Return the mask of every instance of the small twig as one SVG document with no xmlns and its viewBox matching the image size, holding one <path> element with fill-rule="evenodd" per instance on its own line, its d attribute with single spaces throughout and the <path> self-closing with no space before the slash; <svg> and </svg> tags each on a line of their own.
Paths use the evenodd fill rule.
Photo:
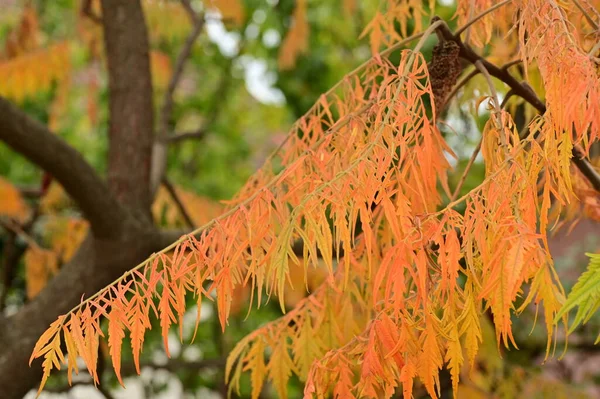
<svg viewBox="0 0 600 399">
<path fill-rule="evenodd" d="M 8 222 L 0 218 L 0 226 L 1 226 L 10 231 L 11 231 L 24 240 L 31 247 L 39 250 L 43 250 L 31 236 L 26 232 L 25 232 L 23 228 L 13 221 Z"/>
<path fill-rule="evenodd" d="M 455 36 L 458 37 L 472 25 L 478 21 L 486 15 L 511 2 L 513 0 L 505 0 L 503 1 L 498 3 L 479 14 L 475 17 L 470 19 L 465 25 L 460 28 L 455 32 Z"/>
<path fill-rule="evenodd" d="M 20 255 L 17 257 L 18 250 L 16 244 L 17 234 L 9 230 L 8 235 L 4 243 L 2 262 L 2 283 L 0 297 L 0 312 L 4 310 L 8 294 L 14 274 Z"/>
<path fill-rule="evenodd" d="M 207 132 L 203 127 L 195 131 L 184 132 L 171 135 L 166 138 L 166 141 L 172 144 L 181 142 L 190 139 L 201 139 L 206 138 Z"/>
<path fill-rule="evenodd" d="M 448 104 L 451 98 L 455 96 L 461 88 L 465 86 L 472 78 L 476 76 L 481 72 L 476 68 L 458 82 L 451 92 L 447 96 L 444 104 Z M 502 70 L 507 70 L 511 67 L 520 63 L 521 63 L 521 60 L 514 60 L 506 64 L 501 67 Z"/>
<path fill-rule="evenodd" d="M 226 96 L 232 81 L 231 72 L 235 58 L 230 59 L 221 76 L 218 86 L 213 95 L 212 101 L 208 102 L 213 106 L 207 111 L 208 117 L 204 124 L 194 131 L 184 132 L 164 137 L 163 140 L 171 144 L 177 143 L 189 139 L 201 139 L 205 138 L 208 132 L 219 117 L 224 108 L 221 99 Z M 243 39 L 239 44 L 238 56 L 242 53 L 246 42 Z"/>
<path fill-rule="evenodd" d="M 453 33 L 445 23 L 439 29 L 442 31 L 446 40 L 454 40 L 460 47 L 460 56 L 464 59 L 474 64 L 479 60 L 482 64 L 491 75 L 507 84 L 514 92 L 514 94 L 521 97 L 535 108 L 542 114 L 546 113 L 547 109 L 545 103 L 537 97 L 536 93 L 528 86 L 519 82 L 505 69 L 500 68 L 486 60 L 463 43 L 458 35 Z M 572 152 L 573 157 L 572 161 L 580 171 L 588 180 L 592 186 L 596 191 L 600 191 L 600 175 L 589 163 L 584 157 L 584 152 L 578 146 L 574 146 Z M 498 4 L 506 4 L 507 1 Z"/>
<path fill-rule="evenodd" d="M 514 91 L 511 89 L 510 89 L 505 96 L 501 104 L 500 103 L 500 108 L 504 109 L 507 104 L 509 99 L 513 96 L 514 96 Z"/>
<path fill-rule="evenodd" d="M 193 221 L 176 191 L 175 187 L 172 184 L 165 175 L 162 180 L 162 183 L 165 187 L 176 204 L 178 209 L 180 212 L 186 223 L 190 228 L 196 227 Z"/>
<path fill-rule="evenodd" d="M 599 19 L 600 19 L 600 14 L 593 4 L 590 4 L 589 0 L 582 0 L 583 3 L 585 3 L 595 16 Z"/>
<path fill-rule="evenodd" d="M 588 55 L 590 57 L 597 58 L 593 55 L 599 50 L 600 50 L 600 42 L 599 40 L 589 52 Z"/>
<path fill-rule="evenodd" d="M 453 98 L 457 94 L 459 90 L 463 87 L 474 77 L 480 73 L 479 69 L 474 69 L 474 70 L 464 77 L 457 83 L 453 89 L 448 95 L 445 100 L 444 104 L 448 104 L 451 98 Z"/>
<path fill-rule="evenodd" d="M 475 61 L 475 65 L 479 71 L 483 74 L 486 80 L 491 93 L 491 98 L 493 101 L 493 106 L 495 110 L 498 114 L 501 112 L 500 105 L 498 98 L 497 92 L 490 75 L 488 71 L 480 60 Z"/>
<path fill-rule="evenodd" d="M 192 31 L 188 36 L 177 58 L 173 72 L 163 99 L 163 103 L 160 114 L 159 131 L 159 136 L 166 136 L 168 132 L 169 121 L 171 117 L 174 104 L 174 93 L 182 77 L 185 64 L 191 55 L 193 47 L 204 26 L 204 18 L 197 16 L 188 1 L 181 1 L 193 23 L 193 27 Z"/>
<path fill-rule="evenodd" d="M 177 57 L 174 70 L 164 95 L 162 105 L 159 114 L 157 139 L 155 140 L 153 152 L 151 171 L 151 190 L 154 195 L 166 170 L 166 160 L 167 156 L 166 141 L 169 131 L 169 126 L 172 115 L 174 104 L 174 93 L 183 75 L 184 68 L 185 64 L 191 55 L 194 44 L 202 31 L 205 24 L 204 14 L 199 15 L 194 11 L 189 0 L 181 0 L 182 5 L 186 11 L 193 25 L 192 30 L 186 39 Z"/>
<path fill-rule="evenodd" d="M 38 198 L 42 196 L 42 191 L 39 186 L 39 185 L 35 186 L 19 186 L 18 188 L 20 192 L 24 197 L 31 198 Z"/>
<path fill-rule="evenodd" d="M 588 22 L 596 31 L 600 31 L 600 27 L 599 26 L 594 20 L 591 16 L 580 3 L 578 0 L 573 0 L 573 2 L 582 13 Z"/>
<path fill-rule="evenodd" d="M 500 141 L 502 146 L 506 152 L 508 159 L 509 155 L 508 144 L 505 135 L 505 130 L 502 121 L 501 116 L 501 112 L 502 112 L 498 98 L 497 92 L 492 80 L 491 76 L 488 71 L 480 60 L 479 60 L 474 63 L 477 68 L 484 76 L 490 89 L 492 105 L 494 109 L 492 116 L 496 125 L 496 128 L 500 137 Z"/>
<path fill-rule="evenodd" d="M 95 23 L 101 25 L 102 25 L 102 18 L 98 15 L 96 14 L 92 8 L 92 0 L 84 0 L 81 7 L 81 14 L 87 17 Z"/>
<path fill-rule="evenodd" d="M 466 34 L 465 35 L 464 43 L 469 44 L 470 42 L 471 31 L 470 27 L 472 26 L 467 26 L 465 29 Z M 469 20 L 472 20 L 475 9 L 475 2 L 476 1 L 472 0 L 470 1 Z"/>
<path fill-rule="evenodd" d="M 451 198 L 450 197 L 450 202 L 454 202 L 458 196 L 461 190 L 473 164 L 479 153 L 482 145 L 483 137 L 479 142 L 472 154 L 459 181 Z"/>
</svg>

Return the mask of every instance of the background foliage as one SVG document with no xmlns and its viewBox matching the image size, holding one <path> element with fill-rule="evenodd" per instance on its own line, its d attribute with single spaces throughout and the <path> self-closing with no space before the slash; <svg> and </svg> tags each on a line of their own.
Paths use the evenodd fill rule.
<svg viewBox="0 0 600 399">
<path fill-rule="evenodd" d="M 169 130 L 196 135 L 169 145 L 167 174 L 195 227 L 219 215 L 223 206 L 217 201 L 231 198 L 274 147 L 280 143 L 292 122 L 303 115 L 318 98 L 353 68 L 370 57 L 372 42 L 359 36 L 377 9 L 377 2 L 339 1 L 221 1 L 213 2 L 219 11 L 209 14 L 205 31 L 195 44 L 177 92 Z M 74 0 L 46 1 L 4 1 L 0 15 L 0 36 L 5 44 L 0 63 L 0 94 L 15 101 L 26 112 L 46 124 L 77 149 L 101 173 L 106 170 L 107 133 L 107 80 L 99 28 L 89 17 L 81 14 L 82 3 Z M 89 227 L 57 183 L 0 142 L 0 212 L 4 227 L 0 235 L 4 259 L 7 247 L 15 245 L 24 252 L 11 277 L 5 267 L 1 301 L 3 313 L 14 312 L 38 293 L 79 245 Z M 184 331 L 185 345 L 179 346 L 176 334 L 169 338 L 172 359 L 166 359 L 160 325 L 155 320 L 144 344 L 142 377 L 136 377 L 131 358 L 123 351 L 123 371 L 129 391 L 122 390 L 112 372 L 101 373 L 105 396 L 130 397 L 132 387 L 139 387 L 140 395 L 154 398 L 166 393 L 199 397 L 227 392 L 224 382 L 225 355 L 247 334 L 282 314 L 276 299 L 246 318 L 249 292 L 239 291 L 233 302 L 229 327 L 223 334 L 212 302 L 203 306 L 203 323 L 193 344 L 188 344 L 194 330 Z M 545 332 L 540 325 L 530 333 L 536 309 L 529 309 L 513 323 L 520 351 L 497 350 L 493 325 L 486 319 L 482 321 L 483 345 L 472 370 L 459 387 L 460 398 L 499 397 L 594 397 L 598 394 L 596 366 L 600 360 L 593 345 L 600 322 L 596 317 L 574 334 L 573 345 L 563 360 L 540 368 L 545 350 Z M 179 2 L 143 0 L 151 39 L 155 109 L 159 110 L 179 53 L 192 27 Z M 449 183 L 455 188 L 490 114 L 475 102 L 449 109 L 442 131 L 459 156 Z M 567 247 L 562 231 L 551 245 L 556 251 L 556 265 L 567 291 L 588 262 L 580 256 L 584 251 L 597 251 L 597 225 L 585 221 L 575 233 L 575 246 Z M 153 208 L 154 219 L 166 228 L 185 227 L 188 222 L 165 185 L 159 188 Z M 291 308 L 305 295 L 302 265 L 291 265 L 292 284 L 285 299 Z M 484 165 L 478 158 L 460 192 L 465 193 L 479 184 L 485 175 Z M 66 373 L 51 376 L 46 391 L 68 391 Z M 455 3 L 445 2 L 435 10 L 455 28 Z M 407 19 L 407 33 L 428 22 L 427 16 Z M 289 388 L 289 397 L 300 397 L 304 385 L 292 378 Z M 308 278 L 311 291 L 326 277 L 315 270 Z M 249 397 L 252 389 L 248 376 L 241 378 L 241 397 Z M 450 375 L 442 373 L 443 395 L 451 395 Z M 478 77 L 463 89 L 467 94 L 485 85 Z M 277 397 L 275 388 L 267 384 L 262 388 L 261 397 Z M 417 387 L 414 397 L 427 397 L 424 387 Z M 91 385 L 89 378 L 80 376 L 79 385 Z M 422 52 L 430 54 L 433 43 L 427 42 Z M 101 358 L 108 355 L 108 347 L 101 347 Z M 292 17 L 304 23 L 290 24 Z M 539 77 L 531 76 L 532 86 Z M 507 91 L 498 85 L 501 95 Z"/>
</svg>

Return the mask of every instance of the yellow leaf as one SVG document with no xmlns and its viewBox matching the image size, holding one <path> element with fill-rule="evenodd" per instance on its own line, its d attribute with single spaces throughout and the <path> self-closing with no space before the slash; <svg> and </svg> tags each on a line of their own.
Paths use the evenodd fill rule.
<svg viewBox="0 0 600 399">
<path fill-rule="evenodd" d="M 50 245 L 57 258 L 62 263 L 68 262 L 72 257 L 83 241 L 89 229 L 89 223 L 83 219 L 74 217 L 68 217 L 52 216 L 45 231 L 50 235 L 49 239 Z"/>
<path fill-rule="evenodd" d="M 63 79 L 67 76 L 70 70 L 70 63 L 69 44 L 66 40 L 55 44 L 43 49 L 39 49 L 25 53 L 15 58 L 0 62 L 0 95 L 4 96 L 17 102 L 21 102 L 25 98 L 51 89 L 53 82 Z"/>
<path fill-rule="evenodd" d="M 24 257 L 26 274 L 26 279 L 27 295 L 29 299 L 34 298 L 46 285 L 51 275 L 57 272 L 58 268 L 58 260 L 56 256 L 53 252 L 36 247 L 30 246 L 27 250 Z"/>
<path fill-rule="evenodd" d="M 298 0 L 292 16 L 291 26 L 287 33 L 279 50 L 278 63 L 280 69 L 285 70 L 292 69 L 299 55 L 303 53 L 308 49 L 309 27 L 306 15 L 306 0 Z"/>
<path fill-rule="evenodd" d="M 151 39 L 156 40 L 161 39 L 174 40 L 183 38 L 188 34 L 190 27 L 189 19 L 184 8 L 177 2 L 170 2 L 154 0 L 146 0 L 143 3 L 148 29 Z"/>
<path fill-rule="evenodd" d="M 9 181 L 1 177 L 0 178 L 0 216 L 7 216 L 15 219 L 21 222 L 25 220 L 29 214 L 29 209 L 22 197 L 18 189 L 12 185 Z"/>
<path fill-rule="evenodd" d="M 237 25 L 241 25 L 244 21 L 245 15 L 245 11 L 243 6 L 240 0 L 204 0 L 205 5 L 208 7 L 213 7 L 218 9 L 221 14 L 223 19 L 227 21 L 229 20 L 233 21 Z"/>
<path fill-rule="evenodd" d="M 158 89 L 165 89 L 168 85 L 171 78 L 172 72 L 172 68 L 171 61 L 168 55 L 164 53 L 159 51 L 154 50 L 150 52 L 151 67 L 153 82 L 153 86 Z"/>
</svg>

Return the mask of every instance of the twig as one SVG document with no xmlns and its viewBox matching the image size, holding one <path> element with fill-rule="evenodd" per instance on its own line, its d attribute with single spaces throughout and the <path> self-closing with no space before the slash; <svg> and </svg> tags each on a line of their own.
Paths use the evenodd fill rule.
<svg viewBox="0 0 600 399">
<path fill-rule="evenodd" d="M 183 132 L 168 136 L 166 139 L 167 142 L 173 144 L 179 143 L 186 140 L 191 139 L 201 139 L 205 138 L 207 134 L 207 130 L 203 128 L 199 128 L 199 129 L 195 131 Z"/>
<path fill-rule="evenodd" d="M 491 76 L 488 71 L 480 60 L 475 62 L 475 65 L 479 71 L 483 74 L 486 80 L 491 93 L 491 97 L 493 101 L 493 106 L 498 114 L 501 112 L 500 105 L 496 89 L 492 81 Z"/>
<path fill-rule="evenodd" d="M 472 78 L 476 76 L 481 72 L 476 68 L 458 82 L 451 92 L 447 96 L 444 104 L 448 104 L 451 98 L 455 96 L 461 88 L 465 86 Z M 514 60 L 502 66 L 501 69 L 506 70 L 511 67 L 520 63 L 521 63 L 521 60 Z"/>
<path fill-rule="evenodd" d="M 175 188 L 165 175 L 162 180 L 162 183 L 165 187 L 176 204 L 188 227 L 194 229 L 195 225 L 192 219 L 186 209 L 178 194 L 177 193 Z"/>
<path fill-rule="evenodd" d="M 505 0 L 501 2 L 500 2 L 489 8 L 484 11 L 476 16 L 472 18 L 463 26 L 456 31 L 455 35 L 458 37 L 472 25 L 478 21 L 486 15 L 498 9 L 511 2 L 513 0 Z"/>
<path fill-rule="evenodd" d="M 26 232 L 25 232 L 23 228 L 16 223 L 12 221 L 8 222 L 0 218 L 0 225 L 6 229 L 12 232 L 24 240 L 29 246 L 39 250 L 43 250 L 31 236 Z"/>
<path fill-rule="evenodd" d="M 192 30 L 186 39 L 182 48 L 177 58 L 174 70 L 164 95 L 162 106 L 159 114 L 157 139 L 154 144 L 151 169 L 151 190 L 153 197 L 166 170 L 166 160 L 167 156 L 166 139 L 168 135 L 170 120 L 172 115 L 174 104 L 174 93 L 183 75 L 184 67 L 186 62 L 191 55 L 194 44 L 202 31 L 205 23 L 204 15 L 198 15 L 193 9 L 189 0 L 181 0 L 182 5 L 186 11 L 193 25 Z"/>
<path fill-rule="evenodd" d="M 511 89 L 510 89 L 505 96 L 501 104 L 500 103 L 500 108 L 504 109 L 507 104 L 509 99 L 513 96 L 514 96 L 514 91 Z"/>
<path fill-rule="evenodd" d="M 190 56 L 194 45 L 204 26 L 205 21 L 202 15 L 200 18 L 191 7 L 189 1 L 182 0 L 182 4 L 187 11 L 189 16 L 193 23 L 193 27 L 192 31 L 188 36 L 176 60 L 175 67 L 163 99 L 163 103 L 160 114 L 159 131 L 159 136 L 166 136 L 168 131 L 168 127 L 174 104 L 174 93 L 182 77 L 185 64 Z"/>
<path fill-rule="evenodd" d="M 578 0 L 573 0 L 573 2 L 582 13 L 588 22 L 596 31 L 600 31 L 600 27 L 599 26 L 594 20 L 588 12 L 584 8 L 580 3 Z"/>
<path fill-rule="evenodd" d="M 469 16 L 469 20 L 472 20 L 475 9 L 475 2 L 476 1 L 472 0 L 470 2 Z M 470 27 L 472 26 L 466 26 L 468 27 L 464 28 L 466 33 L 465 36 L 464 42 L 468 44 L 470 41 L 471 31 Z"/>
<path fill-rule="evenodd" d="M 599 50 L 600 50 L 600 41 L 596 43 L 593 48 L 589 51 L 588 55 L 589 57 L 598 58 L 593 55 Z"/>
<path fill-rule="evenodd" d="M 474 77 L 480 73 L 479 69 L 475 69 L 472 71 L 458 82 L 453 89 L 448 95 L 445 100 L 444 104 L 448 104 L 451 98 L 452 98 L 457 94 L 459 90 L 463 87 Z"/>
<path fill-rule="evenodd" d="M 92 8 L 92 0 L 84 0 L 81 7 L 81 14 L 87 17 L 95 23 L 101 25 L 102 25 L 102 18 L 98 15 L 96 14 Z"/>
<path fill-rule="evenodd" d="M 192 231 L 188 236 L 181 237 L 164 248 L 141 262 L 107 285 L 109 287 L 123 280 L 137 271 L 141 269 L 160 255 L 168 252 L 187 240 L 189 235 L 194 236 L 206 230 L 211 228 L 220 221 L 230 216 L 236 212 L 241 208 L 257 198 L 263 191 L 271 189 L 279 180 L 281 176 L 285 171 L 285 168 L 275 176 L 266 184 L 244 200 L 224 213 Z M 379 56 L 385 56 L 413 40 L 420 39 L 413 52 L 419 51 L 423 44 L 423 38 L 427 38 L 432 29 L 446 28 L 452 40 L 456 40 L 443 21 L 432 21 L 432 25 L 424 32 L 414 35 L 379 53 Z M 326 131 L 325 135 L 331 134 L 342 125 L 348 124 L 351 118 L 358 113 L 364 112 L 369 108 L 370 104 L 368 103 L 354 113 L 348 114 L 346 118 L 340 120 Z M 64 314 L 66 316 L 76 311 L 105 293 L 106 287 L 97 292 L 79 303 Z M 345 78 L 355 72 L 359 71 L 373 62 L 374 58 L 358 67 L 326 92 L 325 96 L 329 95 L 342 84 Z M 277 155 L 279 150 L 283 147 L 292 134 L 288 134 L 283 143 L 268 156 L 267 162 Z M 463 196 L 448 205 L 455 206 L 455 204 L 463 200 L 467 196 Z M 304 115 L 308 115 L 314 109 L 315 105 Z M 482 18 L 483 13 L 474 17 L 474 19 Z M 497 174 L 494 173 L 486 179 L 494 178 Z M 439 213 L 430 214 L 430 217 L 436 216 Z M 509 2 L 503 2 L 504 5 Z M 461 47 L 461 54 L 463 50 Z"/>
<path fill-rule="evenodd" d="M 442 24 L 439 29 L 446 39 L 455 41 L 460 46 L 460 56 L 464 59 L 474 64 L 479 61 L 491 75 L 507 84 L 513 90 L 514 94 L 521 97 L 535 108 L 542 114 L 546 113 L 547 109 L 545 103 L 539 99 L 534 91 L 528 86 L 517 81 L 506 69 L 500 68 L 486 60 L 473 51 L 470 47 L 465 45 L 457 34 L 452 33 L 447 24 Z M 596 191 L 600 191 L 600 176 L 584 157 L 584 151 L 575 145 L 572 150 L 572 161 L 580 171 L 588 180 L 592 186 Z M 507 3 L 506 1 L 498 4 Z"/>
<path fill-rule="evenodd" d="M 8 235 L 4 243 L 2 265 L 2 283 L 0 297 L 0 312 L 4 310 L 8 294 L 17 264 L 20 256 L 16 256 L 18 250 L 16 244 L 17 234 L 9 230 Z"/>
<path fill-rule="evenodd" d="M 454 202 L 458 196 L 460 192 L 468 174 L 469 174 L 471 168 L 475 161 L 475 160 L 479 153 L 482 145 L 483 137 L 479 142 L 472 154 L 459 181 L 451 198 L 450 197 L 450 202 Z"/>
</svg>

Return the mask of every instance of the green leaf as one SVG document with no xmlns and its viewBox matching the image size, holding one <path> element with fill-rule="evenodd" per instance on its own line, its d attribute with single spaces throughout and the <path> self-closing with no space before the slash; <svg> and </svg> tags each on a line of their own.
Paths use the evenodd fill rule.
<svg viewBox="0 0 600 399">
<path fill-rule="evenodd" d="M 586 271 L 580 277 L 569 294 L 565 303 L 555 317 L 555 323 L 568 312 L 579 306 L 574 320 L 568 332 L 572 332 L 579 324 L 585 324 L 597 309 L 600 302 L 600 254 L 585 253 L 591 258 Z"/>
</svg>

